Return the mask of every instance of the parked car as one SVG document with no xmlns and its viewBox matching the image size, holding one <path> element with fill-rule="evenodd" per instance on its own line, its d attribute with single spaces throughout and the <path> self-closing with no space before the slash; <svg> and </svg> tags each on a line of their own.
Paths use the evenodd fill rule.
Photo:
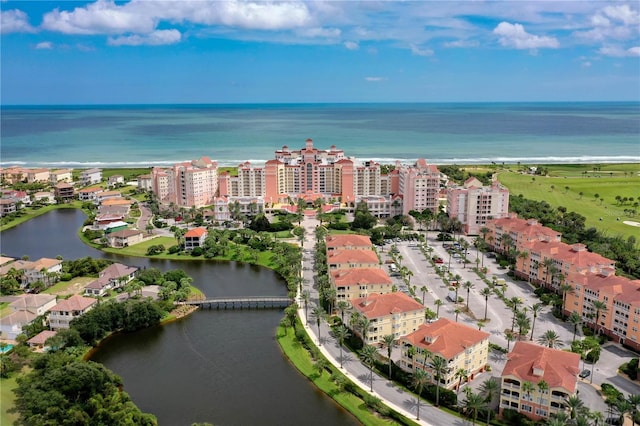
<svg viewBox="0 0 640 426">
<path fill-rule="evenodd" d="M 590 370 L 586 369 L 584 369 L 579 373 L 579 377 L 582 378 L 587 378 L 591 374 Z"/>
<path fill-rule="evenodd" d="M 439 257 L 435 257 L 437 258 L 434 258 L 434 262 L 438 264 L 443 264 L 444 262 L 445 261 L 441 258 Z"/>
</svg>

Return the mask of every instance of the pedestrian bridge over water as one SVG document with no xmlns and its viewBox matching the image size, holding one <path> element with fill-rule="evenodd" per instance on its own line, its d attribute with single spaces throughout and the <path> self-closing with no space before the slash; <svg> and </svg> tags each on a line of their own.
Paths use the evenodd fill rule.
<svg viewBox="0 0 640 426">
<path fill-rule="evenodd" d="M 211 298 L 203 300 L 197 300 L 181 302 L 176 303 L 179 305 L 189 305 L 212 309 L 280 309 L 285 308 L 293 303 L 293 300 L 287 297 L 259 296 L 261 297 L 229 297 Z"/>
</svg>

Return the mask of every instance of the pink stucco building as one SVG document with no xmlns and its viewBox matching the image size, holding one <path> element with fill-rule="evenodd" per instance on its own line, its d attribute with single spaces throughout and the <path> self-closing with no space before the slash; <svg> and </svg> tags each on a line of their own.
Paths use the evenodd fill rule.
<svg viewBox="0 0 640 426">
<path fill-rule="evenodd" d="M 483 186 L 478 179 L 471 177 L 461 186 L 452 186 L 447 189 L 447 213 L 450 218 L 456 218 L 463 224 L 466 235 L 477 235 L 490 219 L 499 219 L 508 216 L 509 196 L 509 192 L 507 188 L 501 185 L 496 181 L 489 186 Z"/>
</svg>

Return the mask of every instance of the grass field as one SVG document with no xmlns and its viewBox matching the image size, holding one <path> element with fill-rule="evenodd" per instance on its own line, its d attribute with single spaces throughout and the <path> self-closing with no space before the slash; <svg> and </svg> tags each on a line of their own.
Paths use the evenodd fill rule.
<svg viewBox="0 0 640 426">
<path fill-rule="evenodd" d="M 570 165 L 566 166 L 549 166 L 549 176 L 533 176 L 510 171 L 500 171 L 498 177 L 500 182 L 508 188 L 512 197 L 522 194 L 524 198 L 540 201 L 544 200 L 554 207 L 563 206 L 569 211 L 574 211 L 586 217 L 586 226 L 596 228 L 610 236 L 619 235 L 640 237 L 640 228 L 623 224 L 625 220 L 640 221 L 640 208 L 634 218 L 625 215 L 624 209 L 632 209 L 635 202 L 640 200 L 640 165 L 614 165 L 602 166 L 598 174 L 591 174 L 587 166 Z M 631 197 L 635 200 L 622 206 L 615 200 L 616 196 Z M 588 174 L 582 174 L 586 170 Z"/>
<path fill-rule="evenodd" d="M 13 389 L 17 388 L 16 379 L 17 375 L 14 373 L 13 377 L 6 379 L 0 379 L 0 425 L 12 425 L 18 417 L 16 414 L 5 412 L 14 406 L 15 394 L 14 396 Z"/>
<path fill-rule="evenodd" d="M 64 296 L 76 294 L 79 294 L 86 285 L 91 282 L 95 280 L 95 278 L 89 277 L 76 277 L 69 281 L 61 281 L 57 283 L 53 286 L 42 291 L 42 293 L 47 294 L 51 294 L 60 296 Z"/>
</svg>

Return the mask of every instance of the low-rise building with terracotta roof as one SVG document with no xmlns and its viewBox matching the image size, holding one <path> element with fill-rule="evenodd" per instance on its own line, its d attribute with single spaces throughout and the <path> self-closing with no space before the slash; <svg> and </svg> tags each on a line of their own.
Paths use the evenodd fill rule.
<svg viewBox="0 0 640 426">
<path fill-rule="evenodd" d="M 77 295 L 74 295 L 69 298 L 61 301 L 52 308 L 49 312 L 49 325 L 52 330 L 69 329 L 69 324 L 73 319 L 82 315 L 92 309 L 97 302 L 95 298 L 90 298 Z"/>
<path fill-rule="evenodd" d="M 64 182 L 58 182 L 54 187 L 54 193 L 57 198 L 64 200 L 69 200 L 74 198 L 75 192 L 74 186 L 70 183 Z"/>
<path fill-rule="evenodd" d="M 30 169 L 24 169 L 24 173 L 26 174 L 26 178 L 28 183 L 43 182 L 48 182 L 50 174 L 49 169 L 43 168 L 32 168 Z"/>
<path fill-rule="evenodd" d="M 545 419 L 555 413 L 565 411 L 565 402 L 567 398 L 575 394 L 577 390 L 577 376 L 579 372 L 580 354 L 550 348 L 519 340 L 515 344 L 501 375 L 500 414 L 505 409 L 513 409 L 535 420 Z M 543 381 L 546 386 L 540 386 Z M 534 386 L 524 385 L 528 383 Z"/>
<path fill-rule="evenodd" d="M 393 286 L 393 281 L 383 269 L 377 268 L 366 267 L 364 268 L 357 268 L 333 270 L 330 271 L 330 284 L 336 291 L 336 297 L 338 301 L 342 300 L 347 301 L 354 299 L 368 296 L 372 294 L 384 294 L 392 292 Z"/>
<path fill-rule="evenodd" d="M 359 249 L 364 250 L 370 250 L 372 246 L 369 236 L 353 234 L 336 234 L 334 235 L 330 235 L 326 237 L 326 248 L 328 252 L 347 249 L 351 250 L 355 250 Z"/>
<path fill-rule="evenodd" d="M 96 297 L 103 296 L 107 291 L 122 288 L 128 283 L 134 279 L 137 272 L 138 268 L 118 263 L 114 263 L 100 272 L 98 277 L 99 278 L 86 285 L 84 293 L 88 296 L 94 296 Z"/>
<path fill-rule="evenodd" d="M 561 233 L 544 226 L 534 219 L 522 219 L 517 217 L 517 214 L 513 213 L 506 217 L 487 221 L 486 226 L 486 232 L 482 237 L 492 250 L 500 252 L 504 251 L 507 245 L 519 250 L 523 244 L 536 241 L 561 242 Z"/>
<path fill-rule="evenodd" d="M 86 188 L 78 190 L 78 196 L 79 200 L 84 201 L 96 201 L 97 199 L 98 194 L 100 194 L 104 190 L 100 187 L 92 187 L 90 188 Z"/>
<path fill-rule="evenodd" d="M 126 230 L 117 231 L 112 233 L 107 236 L 108 241 L 110 246 L 116 248 L 121 248 L 126 247 L 142 242 L 144 239 L 144 235 L 143 231 L 130 229 L 124 229 Z"/>
<path fill-rule="evenodd" d="M 101 192 L 96 194 L 96 198 L 95 203 L 102 205 L 106 200 L 113 199 L 120 199 L 122 198 L 122 194 L 118 191 L 103 191 Z"/>
<path fill-rule="evenodd" d="M 18 296 L 18 298 L 9 304 L 10 307 L 14 312 L 19 311 L 24 311 L 32 313 L 36 315 L 43 315 L 56 305 L 56 296 L 47 294 L 25 294 Z"/>
<path fill-rule="evenodd" d="M 185 250 L 192 250 L 197 247 L 202 247 L 208 234 L 207 229 L 203 227 L 198 227 L 190 230 L 186 232 L 184 236 L 185 240 Z"/>
<path fill-rule="evenodd" d="M 59 275 L 62 271 L 62 260 L 49 258 L 42 258 L 36 261 L 27 263 L 24 267 L 23 284 L 30 284 L 40 280 L 48 286 L 58 281 Z"/>
<path fill-rule="evenodd" d="M 434 378 L 432 359 L 436 357 L 444 358 L 447 362 L 447 369 L 440 379 L 440 385 L 450 389 L 456 388 L 461 382 L 455 373 L 461 370 L 465 370 L 468 382 L 473 380 L 477 374 L 485 371 L 488 361 L 489 338 L 490 334 L 445 318 L 441 318 L 431 324 L 421 324 L 417 331 L 400 338 L 401 352 L 400 367 L 412 373 L 416 369 L 424 369 Z"/>
<path fill-rule="evenodd" d="M 327 264 L 329 270 L 360 268 L 375 268 L 379 266 L 380 262 L 377 254 L 372 250 L 337 250 L 327 254 Z"/>
<path fill-rule="evenodd" d="M 15 340 L 17 336 L 23 333 L 23 327 L 32 323 L 39 316 L 35 314 L 27 311 L 16 311 L 0 319 L 0 338 L 11 340 Z"/>
<path fill-rule="evenodd" d="M 48 330 L 44 330 L 30 339 L 26 342 L 31 348 L 44 349 L 46 341 L 57 334 L 57 331 Z"/>
<path fill-rule="evenodd" d="M 359 313 L 369 320 L 369 327 L 366 334 L 366 344 L 375 344 L 382 341 L 383 336 L 388 335 L 393 335 L 396 339 L 417 330 L 420 325 L 424 324 L 425 314 L 424 316 L 425 306 L 402 292 L 393 292 L 385 294 L 371 294 L 366 297 L 354 299 L 350 301 L 354 311 Z"/>
</svg>

